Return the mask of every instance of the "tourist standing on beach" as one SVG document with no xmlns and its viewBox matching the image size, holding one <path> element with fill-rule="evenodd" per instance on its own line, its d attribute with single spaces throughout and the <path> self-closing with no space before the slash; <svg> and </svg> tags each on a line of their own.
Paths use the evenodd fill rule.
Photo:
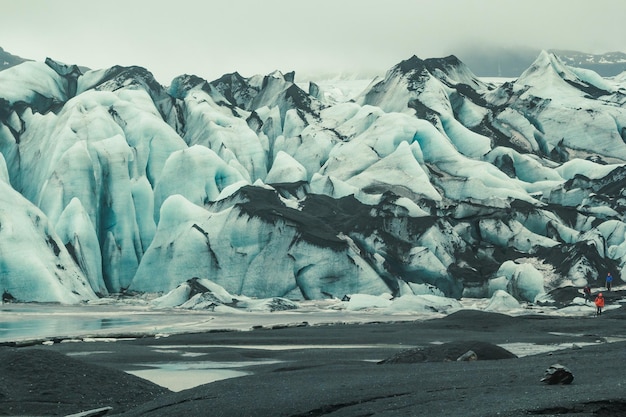
<svg viewBox="0 0 626 417">
<path fill-rule="evenodd" d="M 606 279 L 606 285 L 607 291 L 611 291 L 611 287 L 613 278 L 610 272 L 608 272 Z"/>
<path fill-rule="evenodd" d="M 600 315 L 602 314 L 602 310 L 605 305 L 605 301 L 602 293 L 599 293 L 595 299 L 596 311 L 596 315 Z"/>
</svg>

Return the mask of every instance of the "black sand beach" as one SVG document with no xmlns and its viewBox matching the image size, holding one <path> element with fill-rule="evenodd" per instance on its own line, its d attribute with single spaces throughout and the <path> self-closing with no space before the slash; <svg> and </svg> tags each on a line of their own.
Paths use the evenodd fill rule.
<svg viewBox="0 0 626 417">
<path fill-rule="evenodd" d="M 565 318 L 539 315 L 516 317 L 465 309 L 442 319 L 411 322 L 296 326 L 240 332 L 213 332 L 156 338 L 150 337 L 112 342 L 87 342 L 0 348 L 0 415 L 65 415 L 102 407 L 113 407 L 106 415 L 141 416 L 248 416 L 260 417 L 346 416 L 621 416 L 626 415 L 626 346 L 625 311 L 621 308 L 596 317 Z M 221 380 L 175 393 L 122 371 L 146 369 L 146 365 L 172 361 L 255 362 L 250 366 L 236 369 L 248 371 L 249 375 Z M 515 343 L 547 346 L 543 353 L 511 359 L 498 359 L 490 346 L 521 347 Z M 567 366 L 575 376 L 571 385 L 548 385 L 539 381 L 548 367 L 557 363 Z M 414 348 L 414 363 L 378 363 L 399 353 Z M 455 361 L 465 347 L 476 349 L 477 361 Z M 557 344 L 564 348 L 551 351 Z"/>
</svg>

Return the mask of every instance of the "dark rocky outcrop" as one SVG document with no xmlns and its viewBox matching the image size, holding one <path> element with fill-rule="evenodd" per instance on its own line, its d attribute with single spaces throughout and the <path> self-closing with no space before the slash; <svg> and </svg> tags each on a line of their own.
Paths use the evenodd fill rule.
<svg viewBox="0 0 626 417">
<path fill-rule="evenodd" d="M 101 407 L 112 407 L 115 413 L 119 413 L 171 391 L 147 381 L 124 372 L 86 363 L 55 352 L 41 349 L 21 349 L 2 347 L 0 351 L 0 415 L 65 415 Z"/>
<path fill-rule="evenodd" d="M 450 361 L 457 361 L 471 351 L 476 360 L 493 360 L 517 358 L 517 356 L 503 348 L 490 343 L 475 341 L 456 341 L 420 348 L 409 349 L 378 362 L 380 364 L 391 364 Z"/>
</svg>

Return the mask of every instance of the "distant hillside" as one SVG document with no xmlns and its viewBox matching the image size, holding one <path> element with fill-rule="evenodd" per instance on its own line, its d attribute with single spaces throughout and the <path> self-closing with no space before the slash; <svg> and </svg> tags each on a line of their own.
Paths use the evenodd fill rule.
<svg viewBox="0 0 626 417">
<path fill-rule="evenodd" d="M 13 55 L 7 52 L 0 46 L 0 70 L 3 70 L 19 64 L 26 61 L 28 59 L 24 59 L 18 56 Z"/>
<path fill-rule="evenodd" d="M 590 69 L 603 76 L 613 76 L 626 71 L 626 53 L 620 52 L 613 52 L 597 55 L 575 51 L 559 50 L 551 50 L 556 55 L 566 64 L 570 66 Z"/>
<path fill-rule="evenodd" d="M 6 51 L 0 46 L 0 71 L 4 70 L 27 61 L 33 61 L 33 59 L 29 59 L 20 57 L 21 56 L 13 55 Z M 91 69 L 91 68 L 79 65 L 79 68 L 83 73 Z"/>
<path fill-rule="evenodd" d="M 523 48 L 491 48 L 483 49 L 475 48 L 454 54 L 473 71 L 476 75 L 486 77 L 517 77 L 533 63 L 541 51 L 537 49 Z M 577 51 L 565 50 L 548 50 L 556 55 L 566 64 L 570 66 L 593 70 L 603 77 L 611 77 L 626 71 L 626 54 L 621 52 L 613 52 L 597 55 Z"/>
</svg>

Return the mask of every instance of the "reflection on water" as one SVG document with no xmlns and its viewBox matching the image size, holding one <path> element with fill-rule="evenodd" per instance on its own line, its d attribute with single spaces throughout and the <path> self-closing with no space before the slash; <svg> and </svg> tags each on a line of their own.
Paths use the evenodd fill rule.
<svg viewBox="0 0 626 417">
<path fill-rule="evenodd" d="M 151 367 L 147 369 L 127 371 L 129 373 L 139 377 L 150 381 L 174 391 L 179 391 L 200 385 L 225 379 L 243 376 L 251 374 L 251 372 L 236 370 L 231 368 L 279 363 L 281 361 L 258 361 L 236 362 L 223 362 L 201 361 L 197 362 L 175 362 L 148 364 L 141 365 Z"/>
<path fill-rule="evenodd" d="M 250 312 L 242 311 L 238 314 L 233 314 L 229 311 L 198 311 L 179 309 L 152 309 L 147 301 L 139 299 L 125 300 L 101 300 L 94 304 L 69 305 L 38 303 L 20 303 L 0 304 L 0 343 L 42 340 L 53 338 L 118 337 L 129 337 L 151 335 L 164 335 L 182 333 L 194 333 L 215 330 L 251 330 L 255 328 L 272 328 L 276 326 L 293 326 L 335 323 L 360 323 L 381 320 L 381 314 L 374 312 L 360 312 L 339 311 L 314 304 L 308 305 L 304 301 L 299 309 L 280 312 Z M 395 313 L 387 317 L 393 321 L 413 321 L 417 318 L 414 313 L 401 314 Z"/>
<path fill-rule="evenodd" d="M 192 345 L 175 345 L 161 346 L 160 351 L 165 352 L 180 349 L 187 349 L 191 348 L 198 349 L 224 348 L 245 349 L 277 351 L 289 350 L 312 349 L 366 349 L 377 348 L 400 349 L 408 349 L 416 346 L 401 344 L 315 344 L 280 344 L 282 345 L 272 344 L 254 345 L 248 344 L 235 345 L 213 344 L 208 345 L 198 344 Z M 153 348 L 158 349 L 155 345 Z"/>
<path fill-rule="evenodd" d="M 135 371 L 127 371 L 128 373 L 147 380 L 174 391 L 179 391 L 195 387 L 204 384 L 214 382 L 220 380 L 248 375 L 250 373 L 241 371 L 219 369 L 208 372 L 200 370 L 167 370 L 156 368 L 158 369 L 151 369 Z"/>
<path fill-rule="evenodd" d="M 71 337 L 104 334 L 115 332 L 122 333 L 127 329 L 139 328 L 146 329 L 159 319 L 139 310 L 132 310 L 110 306 L 69 306 L 50 304 L 4 304 L 0 310 L 0 342 L 8 342 L 30 340 L 36 340 L 57 337 Z"/>
<path fill-rule="evenodd" d="M 138 322 L 129 318 L 99 319 L 94 317 L 88 318 L 73 318 L 69 320 L 65 317 L 50 317 L 48 318 L 30 319 L 11 322 L 4 322 L 0 321 L 0 340 L 20 338 L 31 336 L 50 336 L 68 334 L 72 334 L 76 332 L 99 330 L 128 325 Z"/>
<path fill-rule="evenodd" d="M 17 320 L 5 321 L 3 315 L 0 315 L 0 341 L 10 341 L 34 338 L 61 336 L 67 336 L 120 327 L 123 327 L 139 323 L 139 321 L 131 318 L 119 317 L 113 318 L 52 316 L 35 318 L 31 317 L 21 317 Z"/>
<path fill-rule="evenodd" d="M 584 346 L 590 346 L 598 343 L 586 342 L 567 343 L 546 345 L 531 343 L 524 343 L 516 342 L 514 343 L 509 343 L 499 344 L 499 346 L 520 357 L 535 355 L 567 349 L 571 349 L 576 347 L 580 348 Z"/>
<path fill-rule="evenodd" d="M 127 318 L 121 318 L 104 318 L 100 320 L 100 329 L 107 329 L 116 327 L 120 326 L 124 326 L 138 323 L 138 321 Z"/>
</svg>

